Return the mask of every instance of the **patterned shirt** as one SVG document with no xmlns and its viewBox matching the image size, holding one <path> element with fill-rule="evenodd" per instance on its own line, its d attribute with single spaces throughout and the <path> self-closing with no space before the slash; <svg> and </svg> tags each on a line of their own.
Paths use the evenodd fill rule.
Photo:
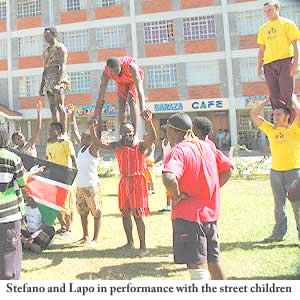
<svg viewBox="0 0 300 300">
<path fill-rule="evenodd" d="M 23 164 L 20 157 L 13 153 L 3 148 L 0 151 L 0 223 L 5 223 L 9 222 L 16 221 L 22 218 L 22 214 L 24 214 L 24 204 L 22 196 L 18 192 L 17 194 L 18 189 L 24 187 L 28 178 L 24 174 L 24 169 Z"/>
</svg>

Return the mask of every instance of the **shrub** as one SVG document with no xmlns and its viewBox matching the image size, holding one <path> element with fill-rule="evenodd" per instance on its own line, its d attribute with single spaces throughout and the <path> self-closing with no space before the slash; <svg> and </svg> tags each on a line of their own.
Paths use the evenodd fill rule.
<svg viewBox="0 0 300 300">
<path fill-rule="evenodd" d="M 110 177 L 119 174 L 118 165 L 117 160 L 116 159 L 110 160 L 112 161 L 106 162 L 102 159 L 104 158 L 100 158 L 99 164 L 98 167 L 98 176 L 103 177 Z"/>
</svg>

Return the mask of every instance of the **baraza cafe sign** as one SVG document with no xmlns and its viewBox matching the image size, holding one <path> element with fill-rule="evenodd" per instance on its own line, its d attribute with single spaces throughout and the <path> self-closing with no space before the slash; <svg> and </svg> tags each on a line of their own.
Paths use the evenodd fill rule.
<svg viewBox="0 0 300 300">
<path fill-rule="evenodd" d="M 182 111 L 186 112 L 201 111 L 209 111 L 224 110 L 228 110 L 229 106 L 228 99 L 226 98 L 217 98 L 215 99 L 197 99 L 181 101 L 175 101 L 177 100 L 172 101 L 154 102 L 147 102 L 146 107 L 150 109 L 154 113 L 165 113 Z"/>
</svg>

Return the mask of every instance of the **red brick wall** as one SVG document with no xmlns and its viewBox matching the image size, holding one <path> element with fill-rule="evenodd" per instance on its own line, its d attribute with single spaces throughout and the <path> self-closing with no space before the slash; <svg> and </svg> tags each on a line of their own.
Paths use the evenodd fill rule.
<svg viewBox="0 0 300 300">
<path fill-rule="evenodd" d="M 89 53 L 86 51 L 81 51 L 79 52 L 69 52 L 68 54 L 68 58 L 67 63 L 70 64 L 88 63 L 90 61 L 89 58 Z"/>
<path fill-rule="evenodd" d="M 37 27 L 41 27 L 42 25 L 42 17 L 40 16 L 33 16 L 35 17 L 30 17 L 18 19 L 17 18 L 16 25 L 17 30 L 25 29 L 30 28 Z"/>
<path fill-rule="evenodd" d="M 153 1 L 147 0 L 143 0 L 141 4 L 141 9 L 142 13 L 146 14 L 150 13 L 154 13 L 166 11 L 171 11 L 173 10 L 172 5 L 172 0 L 151 0 Z"/>
<path fill-rule="evenodd" d="M 214 0 L 181 0 L 180 5 L 181 9 L 194 8 L 199 7 L 203 7 L 210 6 L 214 5 Z"/>
<path fill-rule="evenodd" d="M 218 84 L 214 84 L 216 85 L 209 85 L 193 86 L 189 86 L 188 89 L 188 98 L 190 99 L 209 98 L 218 98 L 221 96 L 220 85 Z"/>
<path fill-rule="evenodd" d="M 117 92 L 106 92 L 105 97 L 105 103 L 110 104 L 115 104 L 119 103 L 119 99 L 118 94 Z"/>
<path fill-rule="evenodd" d="M 18 67 L 19 69 L 36 68 L 43 67 L 43 57 L 41 56 L 33 56 L 31 57 L 22 57 L 18 58 Z"/>
<path fill-rule="evenodd" d="M 33 97 L 21 97 L 19 98 L 20 106 L 21 109 L 33 109 L 35 108 L 38 101 L 41 101 L 43 107 L 45 107 L 45 97 L 35 96 L 31 96 Z"/>
<path fill-rule="evenodd" d="M 260 46 L 257 43 L 257 35 L 250 35 L 248 36 L 240 36 L 239 47 L 240 49 L 257 48 Z"/>
<path fill-rule="evenodd" d="M 88 11 L 86 10 L 80 10 L 80 11 L 62 12 L 60 15 L 60 24 L 70 23 L 87 21 L 88 19 Z"/>
<path fill-rule="evenodd" d="M 217 51 L 217 41 L 214 39 L 207 39 L 203 40 L 200 40 L 184 41 L 184 48 L 185 54 L 200 53 L 213 52 Z"/>
<path fill-rule="evenodd" d="M 91 94 L 73 94 L 71 95 L 66 95 L 65 98 L 65 106 L 70 105 L 68 104 L 73 104 L 74 106 L 79 105 L 91 105 L 92 101 L 91 96 Z"/>
<path fill-rule="evenodd" d="M 8 64 L 7 59 L 4 59 L 0 60 L 0 70 L 3 71 L 7 70 L 8 68 Z"/>
<path fill-rule="evenodd" d="M 176 44 L 174 43 L 162 43 L 160 44 L 153 44 L 145 45 L 145 56 L 148 57 L 161 56 L 176 55 Z"/>
<path fill-rule="evenodd" d="M 172 87 L 168 88 L 152 89 L 148 89 L 148 101 L 152 101 L 156 102 L 163 101 L 175 100 L 178 99 L 179 95 L 179 92 L 177 87 Z"/>
<path fill-rule="evenodd" d="M 4 21 L 0 21 L 0 32 L 6 32 L 7 31 L 6 24 L 6 20 L 2 20 Z"/>
<path fill-rule="evenodd" d="M 123 6 L 119 5 L 120 6 L 103 7 L 99 7 L 94 9 L 95 17 L 97 19 L 112 18 L 117 17 L 124 16 L 124 10 Z"/>
<path fill-rule="evenodd" d="M 127 48 L 114 48 L 110 49 L 98 49 L 97 53 L 98 55 L 98 61 L 105 61 L 109 58 L 112 57 L 117 57 L 126 56 L 127 54 Z"/>
<path fill-rule="evenodd" d="M 245 96 L 251 96 L 264 95 L 268 95 L 269 93 L 267 86 L 265 82 L 243 82 L 242 84 L 241 82 L 242 88 L 242 95 Z"/>
</svg>

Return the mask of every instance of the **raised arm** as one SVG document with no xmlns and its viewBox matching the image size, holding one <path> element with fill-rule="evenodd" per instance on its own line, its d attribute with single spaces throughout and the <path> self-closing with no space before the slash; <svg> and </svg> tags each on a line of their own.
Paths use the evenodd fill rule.
<svg viewBox="0 0 300 300">
<path fill-rule="evenodd" d="M 98 120 L 98 123 L 102 123 L 101 122 L 102 109 L 105 102 L 105 100 L 104 98 L 108 83 L 110 79 L 107 74 L 103 71 L 101 78 L 101 80 L 99 90 L 99 95 L 97 100 L 95 109 L 93 119 Z"/>
<path fill-rule="evenodd" d="M 42 122 L 41 117 L 42 103 L 39 101 L 36 106 L 37 116 L 37 122 L 36 127 L 32 136 L 29 140 L 27 145 L 31 148 L 35 145 L 39 137 L 40 132 L 41 128 L 41 124 Z"/>
<path fill-rule="evenodd" d="M 139 73 L 137 65 L 135 63 L 131 63 L 130 66 L 130 71 L 133 77 L 138 94 L 139 99 L 140 111 L 142 117 L 144 118 L 146 116 L 144 115 L 145 109 L 145 98 L 143 85 L 142 80 Z"/>
<path fill-rule="evenodd" d="M 271 100 L 268 98 L 267 98 L 264 100 L 251 111 L 250 114 L 251 119 L 255 122 L 258 127 L 262 125 L 264 121 L 264 118 L 260 115 L 266 103 L 267 103 Z"/>
<path fill-rule="evenodd" d="M 258 51 L 257 67 L 257 72 L 258 78 L 259 76 L 262 80 L 266 80 L 265 79 L 263 72 L 263 60 L 265 48 L 265 45 L 260 45 L 259 52 Z"/>
<path fill-rule="evenodd" d="M 75 112 L 75 106 L 74 108 L 73 104 L 69 104 L 71 105 L 68 105 L 67 110 L 70 113 L 71 117 L 71 125 L 72 133 L 73 133 L 77 144 L 80 145 L 81 145 L 81 138 L 77 124 Z"/>
<path fill-rule="evenodd" d="M 144 117 L 145 115 L 145 124 L 147 132 L 147 134 L 144 141 L 140 143 L 140 150 L 143 154 L 149 147 L 151 147 L 156 138 L 156 131 L 152 121 L 152 112 L 148 109 L 146 109 L 145 112 Z"/>
</svg>

